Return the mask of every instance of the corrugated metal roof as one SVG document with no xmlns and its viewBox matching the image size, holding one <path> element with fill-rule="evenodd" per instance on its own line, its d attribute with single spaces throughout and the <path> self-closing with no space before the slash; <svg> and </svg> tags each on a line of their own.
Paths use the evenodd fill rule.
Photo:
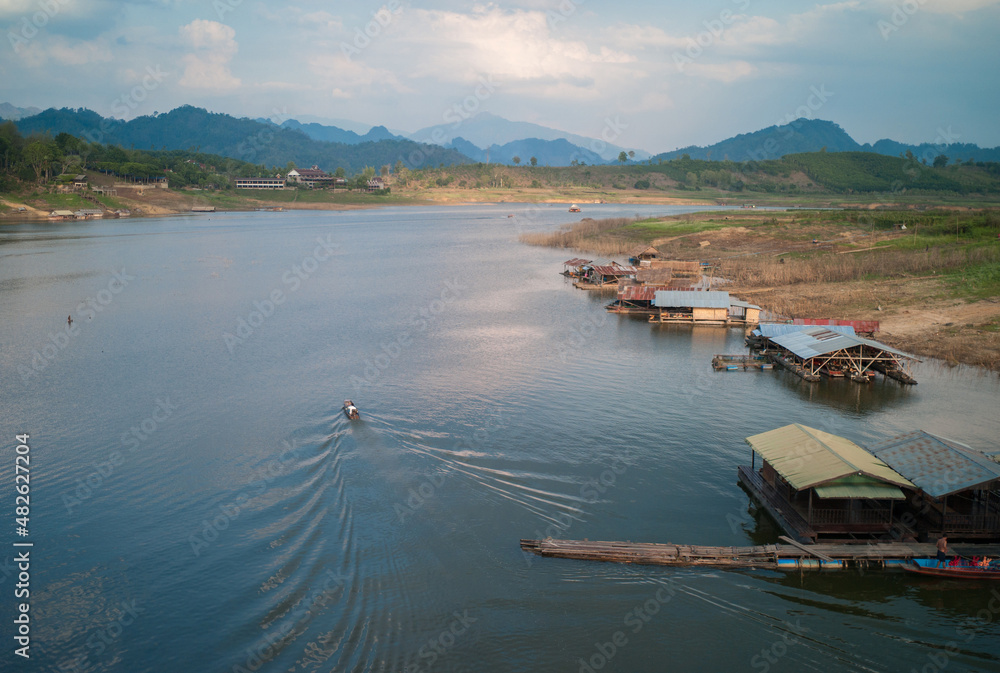
<svg viewBox="0 0 1000 673">
<path fill-rule="evenodd" d="M 875 481 L 868 477 L 847 477 L 815 487 L 816 496 L 823 499 L 836 498 L 855 498 L 893 500 L 904 500 L 906 496 L 898 486 Z"/>
<path fill-rule="evenodd" d="M 592 260 L 586 260 L 578 258 L 573 258 L 563 263 L 563 265 L 568 266 L 582 266 L 588 264 L 590 264 Z"/>
<path fill-rule="evenodd" d="M 674 307 L 711 308 L 724 308 L 728 310 L 730 306 L 730 298 L 728 292 L 716 291 L 710 291 L 696 292 L 672 290 L 660 290 L 655 293 L 654 306 L 667 308 Z"/>
<path fill-rule="evenodd" d="M 756 309 L 761 310 L 761 307 L 739 299 L 732 298 L 730 301 L 730 305 L 733 307 L 738 307 L 750 309 Z"/>
<path fill-rule="evenodd" d="M 881 442 L 871 447 L 872 452 L 910 480 L 926 493 L 935 498 L 982 486 L 1000 478 L 1000 465 L 982 453 L 966 445 L 919 430 L 914 432 Z"/>
<path fill-rule="evenodd" d="M 899 351 L 879 342 L 852 335 L 842 334 L 831 330 L 830 326 L 804 327 L 799 331 L 772 338 L 773 342 L 785 348 L 801 358 L 808 359 L 840 350 L 861 345 L 865 345 L 909 359 L 918 360 L 915 356 Z"/>
<path fill-rule="evenodd" d="M 606 276 L 620 276 L 633 275 L 638 271 L 634 267 L 626 266 L 593 266 L 591 267 L 596 274 Z"/>
<path fill-rule="evenodd" d="M 762 323 L 752 333 L 770 338 L 800 331 L 806 327 L 802 325 L 777 323 Z M 851 326 L 830 326 L 826 328 L 835 332 L 855 336 L 855 329 Z"/>
<path fill-rule="evenodd" d="M 866 476 L 880 482 L 913 488 L 913 484 L 878 458 L 848 439 L 798 424 L 794 424 L 746 438 L 747 443 L 771 465 L 797 491 L 852 476 Z"/>
</svg>

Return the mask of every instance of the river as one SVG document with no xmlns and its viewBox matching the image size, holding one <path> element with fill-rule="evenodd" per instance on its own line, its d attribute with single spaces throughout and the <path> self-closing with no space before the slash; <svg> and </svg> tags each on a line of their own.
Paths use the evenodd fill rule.
<svg viewBox="0 0 1000 673">
<path fill-rule="evenodd" d="M 884 571 L 789 574 L 767 571 L 683 570 L 538 558 L 521 553 L 519 538 L 552 537 L 737 545 L 776 540 L 777 532 L 737 485 L 737 466 L 750 460 L 744 437 L 797 421 L 865 443 L 921 428 L 986 450 L 1000 437 L 1000 383 L 995 375 L 929 362 L 915 366 L 915 388 L 880 379 L 867 387 L 840 380 L 808 384 L 785 372 L 715 373 L 709 365 L 713 353 L 741 352 L 741 329 L 651 325 L 602 311 L 605 298 L 574 289 L 558 272 L 572 252 L 521 245 L 517 233 L 551 228 L 574 218 L 563 207 L 504 204 L 330 212 L 223 213 L 155 219 L 5 225 L 0 228 L 0 394 L 4 512 L 13 512 L 15 434 L 30 434 L 30 535 L 19 539 L 6 523 L 2 574 L 3 670 L 114 672 L 239 671 L 879 671 L 1000 670 L 1000 587 L 924 580 Z M 14 654 L 15 541 L 30 547 L 30 664 Z M 583 217 L 686 213 L 695 207 L 606 205 L 585 205 Z M 339 409 L 347 397 L 359 404 L 362 420 L 350 423 Z"/>
</svg>

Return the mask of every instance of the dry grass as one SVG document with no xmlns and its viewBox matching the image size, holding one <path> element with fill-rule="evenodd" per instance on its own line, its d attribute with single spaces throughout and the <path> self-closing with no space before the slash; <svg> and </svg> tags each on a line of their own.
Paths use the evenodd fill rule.
<svg viewBox="0 0 1000 673">
<path fill-rule="evenodd" d="M 784 262 L 774 257 L 743 257 L 726 261 L 720 266 L 720 274 L 740 286 L 750 288 L 789 285 L 803 283 L 821 283 L 859 280 L 868 277 L 898 278 L 935 272 L 944 272 L 984 264 L 1000 264 L 1000 254 L 996 248 L 950 249 L 935 248 L 922 251 L 891 249 L 848 255 L 823 255 L 804 259 L 786 258 Z"/>
<path fill-rule="evenodd" d="M 595 253 L 607 257 L 624 255 L 636 247 L 636 240 L 608 233 L 616 230 L 620 230 L 636 221 L 632 218 L 607 218 L 598 220 L 588 219 L 569 225 L 565 225 L 555 232 L 541 232 L 523 233 L 518 237 L 521 242 L 531 245 L 573 249 L 578 251 Z"/>
</svg>

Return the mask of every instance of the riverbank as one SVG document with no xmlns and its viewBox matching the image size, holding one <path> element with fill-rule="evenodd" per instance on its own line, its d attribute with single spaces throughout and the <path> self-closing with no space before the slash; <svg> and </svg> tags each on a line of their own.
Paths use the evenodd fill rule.
<svg viewBox="0 0 1000 673">
<path fill-rule="evenodd" d="M 653 244 L 667 258 L 711 262 L 714 274 L 731 280 L 726 290 L 778 314 L 795 317 L 878 320 L 881 326 L 877 338 L 913 354 L 1000 371 L 1000 214 L 996 210 L 950 209 L 925 210 L 831 211 L 742 211 L 704 212 L 659 219 L 617 223 L 583 222 L 553 233 L 521 235 L 522 242 L 570 249 L 605 256 L 618 256 L 640 244 Z"/>
</svg>

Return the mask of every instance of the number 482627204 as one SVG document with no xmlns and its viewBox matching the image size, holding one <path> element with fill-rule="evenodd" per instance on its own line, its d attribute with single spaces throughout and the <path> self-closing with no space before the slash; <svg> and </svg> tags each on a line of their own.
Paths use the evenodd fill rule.
<svg viewBox="0 0 1000 673">
<path fill-rule="evenodd" d="M 18 527 L 19 534 L 26 537 L 30 512 L 30 449 L 27 443 L 29 438 L 27 434 L 15 436 L 19 444 L 16 449 L 15 464 L 15 488 L 17 492 L 15 511 L 16 517 L 15 521 Z"/>
</svg>

